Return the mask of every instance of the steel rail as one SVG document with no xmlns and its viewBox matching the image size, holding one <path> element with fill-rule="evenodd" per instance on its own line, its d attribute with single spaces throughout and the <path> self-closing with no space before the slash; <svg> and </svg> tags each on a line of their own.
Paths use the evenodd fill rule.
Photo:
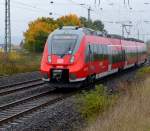
<svg viewBox="0 0 150 131">
<path fill-rule="evenodd" d="M 0 87 L 0 96 L 1 96 L 13 93 L 18 92 L 16 91 L 21 91 L 32 88 L 36 88 L 37 86 L 44 85 L 44 82 L 40 80 L 36 80 L 34 81 L 30 81 L 27 83 L 26 81 L 24 84 L 22 83 L 19 85 L 14 86 L 10 87 L 7 87 L 6 89 L 6 87 L 2 89 Z"/>
<path fill-rule="evenodd" d="M 42 103 L 42 104 L 36 106 L 32 108 L 28 109 L 25 110 L 15 114 L 11 116 L 9 116 L 6 118 L 1 119 L 0 122 L 0 126 L 4 126 L 3 125 L 8 123 L 9 122 L 13 122 L 13 120 L 17 120 L 18 118 L 23 117 L 27 115 L 33 113 L 31 112 L 35 112 L 41 109 L 42 108 L 46 108 L 44 107 L 50 106 L 60 101 L 64 100 L 64 99 L 69 97 L 73 95 L 72 93 L 70 94 L 69 94 L 57 97 L 57 98 L 50 100 L 47 101 Z"/>
<path fill-rule="evenodd" d="M 2 86 L 3 85 L 0 86 L 0 90 L 3 89 L 15 86 L 26 84 L 32 82 L 34 82 L 42 80 L 41 78 L 37 78 L 39 79 L 28 80 L 21 82 L 17 82 L 15 83 Z"/>
<path fill-rule="evenodd" d="M 36 95 L 35 95 L 22 99 L 16 101 L 3 105 L 0 106 L 0 111 L 11 108 L 12 107 L 16 106 L 23 103 L 27 102 L 31 100 L 36 99 L 45 95 L 49 94 L 51 92 L 49 91 L 45 91 L 47 92 L 40 93 Z"/>
</svg>

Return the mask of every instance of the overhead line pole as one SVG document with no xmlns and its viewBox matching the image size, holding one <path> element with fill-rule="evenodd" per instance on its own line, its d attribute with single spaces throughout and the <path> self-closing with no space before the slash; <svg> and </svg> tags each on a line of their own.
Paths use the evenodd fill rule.
<svg viewBox="0 0 150 131">
<path fill-rule="evenodd" d="M 88 21 L 92 20 L 91 19 L 91 7 L 89 7 L 88 10 Z"/>
<path fill-rule="evenodd" d="M 11 20 L 10 15 L 11 17 L 10 6 L 10 0 L 8 0 L 8 44 L 9 52 L 11 52 Z"/>
<path fill-rule="evenodd" d="M 4 50 L 6 54 L 9 50 L 10 53 L 11 49 L 11 27 L 10 22 L 11 24 L 10 15 L 10 0 L 5 0 L 5 43 Z"/>
<path fill-rule="evenodd" d="M 5 43 L 4 48 L 4 52 L 7 53 L 7 50 L 8 46 L 7 48 L 8 44 L 7 46 L 8 42 L 7 39 L 8 41 L 7 37 L 8 38 L 7 34 L 8 36 L 7 30 L 7 26 L 8 28 L 7 23 L 8 19 L 7 21 L 8 16 L 7 18 L 8 10 L 8 5 L 7 7 L 8 3 L 8 2 L 9 1 L 5 0 L 5 41 L 4 45 Z"/>
<path fill-rule="evenodd" d="M 122 36 L 123 38 L 125 34 L 125 30 L 129 36 L 130 32 L 131 31 L 128 32 L 126 28 L 127 27 L 132 27 L 132 25 L 128 24 L 122 24 Z"/>
<path fill-rule="evenodd" d="M 85 8 L 88 10 L 88 19 L 87 17 L 88 21 L 88 23 L 91 19 L 91 10 L 92 12 L 91 6 L 84 4 L 80 4 L 78 5 L 83 6 L 84 5 L 89 7 Z"/>
</svg>

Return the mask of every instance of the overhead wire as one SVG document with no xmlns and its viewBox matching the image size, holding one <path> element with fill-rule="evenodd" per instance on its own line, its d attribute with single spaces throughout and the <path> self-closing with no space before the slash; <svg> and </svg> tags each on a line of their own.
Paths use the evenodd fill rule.
<svg viewBox="0 0 150 131">
<path fill-rule="evenodd" d="M 33 5 L 26 4 L 22 2 L 17 1 L 18 3 L 25 6 L 29 6 L 31 8 L 39 10 L 39 9 L 44 11 L 47 12 L 48 10 L 43 9 L 36 6 L 31 6 Z M 88 7 L 84 7 L 86 6 L 82 5 L 81 4 L 76 2 L 72 0 L 69 1 L 76 5 L 82 7 L 80 8 L 84 8 L 88 9 Z M 96 12 L 99 12 L 99 10 L 95 10 L 93 8 L 92 11 L 96 13 L 97 15 L 98 13 Z M 135 11 L 131 11 L 134 12 L 139 12 L 143 13 L 145 11 L 139 11 L 141 10 L 137 11 L 139 10 Z M 128 5 L 130 5 L 130 1 L 128 0 Z M 62 4 L 64 3 L 60 3 L 60 5 Z M 56 15 L 60 15 L 62 14 L 58 14 Z M 90 5 L 85 5 L 87 6 L 88 6 Z M 107 12 L 109 12 L 108 9 Z M 59 4 L 58 2 L 57 4 Z M 64 4 L 66 4 L 65 2 Z M 96 0 L 95 1 L 96 3 Z M 99 0 L 99 2 L 100 2 L 100 1 Z M 91 6 L 91 8 L 92 8 L 92 7 Z M 121 12 L 122 12 L 122 11 L 121 10 Z"/>
<path fill-rule="evenodd" d="M 132 9 L 130 4 L 130 0 L 128 0 L 127 3 L 129 8 L 127 9 L 130 9 L 130 13 L 131 13 L 131 9 Z M 96 13 L 96 15 L 99 15 L 98 11 L 99 13 L 99 11 L 104 12 L 101 10 L 91 10 L 95 13 L 94 14 Z M 132 12 L 135 12 L 142 13 L 146 11 L 136 10 L 132 10 Z M 124 12 L 120 10 L 120 4 L 119 7 L 119 15 L 120 17 L 120 13 Z M 101 20 L 104 22 L 109 23 L 113 23 L 111 21 L 107 21 Z M 132 35 L 131 34 L 131 28 L 129 28 L 130 31 L 126 31 L 128 32 L 128 34 Z M 119 20 L 121 22 L 117 23 L 120 24 L 125 23 Z M 71 1 L 73 2 L 71 3 L 78 4 L 72 0 Z M 126 5 L 126 0 L 124 0 L 124 5 Z M 129 21 L 132 21 L 130 19 L 129 17 Z M 95 0 L 95 4 L 96 4 L 96 0 Z M 125 11 L 124 11 L 125 13 L 127 12 Z M 92 8 L 92 7 L 91 6 L 91 8 Z M 120 19 L 120 18 L 119 17 L 119 19 Z M 126 30 L 127 30 L 127 29 L 126 28 Z"/>
<path fill-rule="evenodd" d="M 35 6 L 28 4 L 26 4 L 26 3 L 15 0 L 11 0 L 14 1 L 14 4 L 17 4 L 18 8 L 23 8 L 21 9 L 29 10 L 33 12 L 37 12 L 35 13 L 39 12 L 38 13 L 42 11 L 47 13 L 48 11 L 49 13 L 49 10 L 41 8 L 42 7 Z M 83 5 L 81 4 L 72 0 L 69 0 L 71 3 L 77 6 L 80 6 L 82 8 L 88 9 L 90 5 L 85 5 L 87 4 Z M 93 8 L 91 5 L 92 11 L 95 15 L 100 15 L 100 11 L 101 13 L 104 12 L 110 12 L 112 11 L 106 10 L 102 10 L 104 11 L 97 9 L 93 9 Z M 147 11 L 136 10 L 132 10 L 132 12 L 135 12 L 142 13 Z M 63 14 L 55 13 L 54 14 L 59 16 Z M 128 5 L 130 5 L 130 0 L 128 0 Z M 108 24 L 110 22 L 112 21 L 108 21 Z M 61 6 L 63 3 L 60 3 Z M 119 11 L 122 12 L 124 11 Z M 103 21 L 106 22 L 107 22 L 107 21 Z M 100 0 L 99 2 L 101 2 Z M 126 2 L 125 3 L 126 5 Z M 65 6 L 65 3 L 64 4 Z"/>
<path fill-rule="evenodd" d="M 39 14 L 39 12 L 42 13 L 40 12 L 45 12 L 46 13 L 50 11 L 42 8 L 37 7 L 39 6 L 35 6 L 21 2 L 14 0 L 12 0 L 11 3 L 11 4 L 17 8 L 19 8 L 26 11 L 29 11 L 33 13 Z M 12 22 L 18 23 L 26 21 L 24 20 L 18 20 L 12 19 Z M 57 13 L 53 12 L 53 15 L 60 16 L 62 16 L 62 14 Z M 6 3 L 0 2 L 1 3 L 0 6 L 6 6 L 4 4 Z"/>
<path fill-rule="evenodd" d="M 13 4 L 17 4 L 24 7 L 28 8 L 28 9 L 39 13 L 40 12 L 41 14 L 41 10 L 42 11 L 47 13 L 47 11 L 49 15 L 49 10 L 44 9 L 37 6 L 29 5 L 31 4 L 26 4 L 26 3 L 15 0 L 11 0 L 13 1 Z M 58 13 L 53 12 L 53 14 L 58 16 L 63 15 Z"/>
</svg>

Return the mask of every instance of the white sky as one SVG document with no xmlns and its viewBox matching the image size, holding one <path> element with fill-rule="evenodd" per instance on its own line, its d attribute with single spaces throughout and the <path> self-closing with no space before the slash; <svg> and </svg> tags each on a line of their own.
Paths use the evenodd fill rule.
<svg viewBox="0 0 150 131">
<path fill-rule="evenodd" d="M 102 21 L 105 25 L 105 29 L 110 33 L 119 34 L 121 34 L 121 24 L 115 24 L 116 21 L 117 22 L 121 22 L 127 24 L 130 23 L 126 21 L 132 21 L 132 25 L 130 38 L 131 37 L 137 37 L 137 33 L 139 29 L 140 37 L 140 38 L 144 40 L 150 39 L 150 22 L 143 22 L 146 21 L 150 21 L 150 4 L 144 4 L 149 2 L 150 3 L 150 0 L 130 0 L 130 7 L 128 6 L 127 1 L 129 0 L 126 0 L 126 5 L 124 5 L 124 0 L 101 0 L 101 4 L 99 6 L 98 3 L 99 0 L 97 0 L 97 4 L 95 4 L 94 0 L 79 0 L 81 1 L 73 0 L 53 0 L 54 4 L 50 4 L 50 0 L 27 0 L 23 1 L 19 0 L 11 0 L 11 15 L 12 35 L 12 39 L 13 43 L 17 42 L 23 38 L 23 33 L 27 28 L 30 21 L 34 20 L 39 17 L 44 16 L 49 16 L 49 12 L 53 12 L 53 13 L 52 17 L 56 19 L 57 17 L 71 13 L 74 13 L 78 15 L 78 16 L 82 16 L 87 17 L 87 11 L 86 7 L 89 5 L 91 6 L 93 10 L 91 13 L 91 19 L 94 20 L 98 19 Z M 0 43 L 3 43 L 4 31 L 4 4 L 5 0 L 0 0 Z M 77 5 L 76 3 L 86 4 L 87 5 L 87 6 L 81 6 Z M 132 10 L 128 8 L 133 7 L 132 8 Z"/>
</svg>

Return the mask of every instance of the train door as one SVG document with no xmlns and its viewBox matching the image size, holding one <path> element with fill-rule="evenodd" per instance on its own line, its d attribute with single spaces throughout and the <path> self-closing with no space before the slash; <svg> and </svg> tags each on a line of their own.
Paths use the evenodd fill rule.
<svg viewBox="0 0 150 131">
<path fill-rule="evenodd" d="M 89 65 L 88 70 L 89 68 L 89 74 L 92 75 L 94 75 L 92 74 L 96 72 L 94 72 L 95 68 L 95 67 L 93 63 L 94 61 L 94 44 L 89 44 Z"/>
<path fill-rule="evenodd" d="M 91 75 L 92 73 L 92 68 L 93 54 L 93 47 L 92 49 L 93 46 L 89 43 L 86 48 L 86 61 L 87 65 L 88 73 L 89 74 Z"/>
<path fill-rule="evenodd" d="M 136 64 L 138 65 L 139 63 L 139 55 L 140 57 L 139 53 L 138 44 L 136 42 L 136 50 L 137 60 Z"/>
<path fill-rule="evenodd" d="M 99 47 L 103 49 L 99 50 L 101 51 L 100 54 L 102 55 L 101 58 L 102 63 L 101 66 L 101 72 L 106 72 L 108 69 L 109 62 L 108 58 L 109 60 L 108 55 L 108 51 L 109 53 L 108 49 L 108 45 L 103 44 Z"/>
<path fill-rule="evenodd" d="M 122 61 L 123 63 L 121 68 L 123 69 L 125 65 L 126 61 L 126 54 L 125 49 L 122 48 L 121 55 L 122 55 L 121 59 L 122 57 Z"/>
</svg>

